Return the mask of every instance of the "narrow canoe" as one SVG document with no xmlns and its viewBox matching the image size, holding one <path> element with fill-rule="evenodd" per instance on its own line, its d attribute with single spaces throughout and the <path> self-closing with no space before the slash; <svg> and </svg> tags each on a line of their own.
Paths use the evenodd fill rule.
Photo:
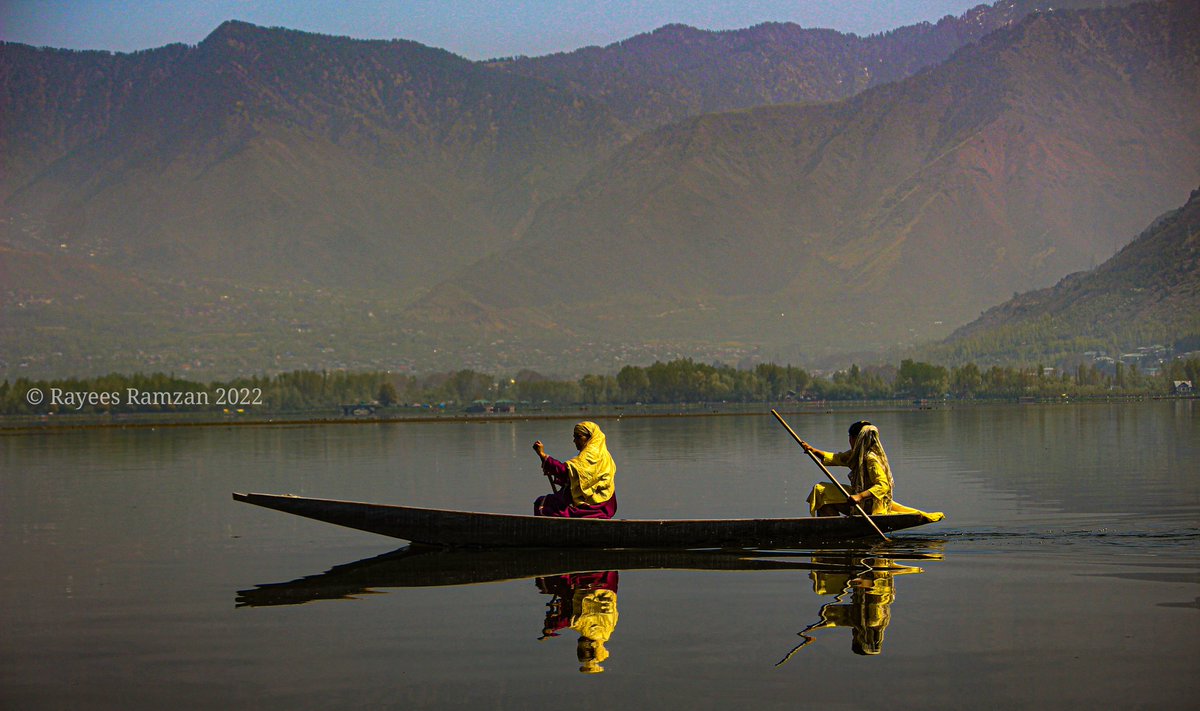
<svg viewBox="0 0 1200 711">
<path fill-rule="evenodd" d="M 574 519 L 445 510 L 251 493 L 233 493 L 235 500 L 347 527 L 427 545 L 496 548 L 642 548 L 667 549 L 764 548 L 781 549 L 796 548 L 879 536 L 863 517 L 818 517 L 761 519 L 659 520 L 637 519 Z M 885 532 L 910 528 L 934 521 L 920 512 L 872 516 L 872 520 Z"/>
</svg>

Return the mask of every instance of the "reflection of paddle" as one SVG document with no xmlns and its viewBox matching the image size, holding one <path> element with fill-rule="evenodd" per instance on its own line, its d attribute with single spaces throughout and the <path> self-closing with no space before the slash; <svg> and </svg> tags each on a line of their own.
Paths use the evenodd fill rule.
<svg viewBox="0 0 1200 711">
<path fill-rule="evenodd" d="M 836 596 L 833 603 L 822 606 L 820 613 L 820 619 L 816 622 L 807 626 L 805 629 L 797 633 L 804 641 L 797 645 L 783 657 L 780 661 L 775 664 L 776 669 L 788 661 L 799 651 L 814 641 L 815 638 L 807 633 L 835 626 L 837 626 L 825 619 L 824 612 L 830 605 L 840 603 L 846 593 L 849 592 L 849 586 Z"/>
<path fill-rule="evenodd" d="M 826 621 L 822 620 L 807 627 L 797 634 L 805 640 L 790 651 L 778 662 L 774 665 L 777 669 L 791 659 L 798 651 L 807 646 L 815 640 L 816 638 L 806 633 L 830 626 Z"/>
<path fill-rule="evenodd" d="M 853 503 L 858 512 L 865 518 L 882 538 L 885 541 L 890 541 L 878 526 L 863 509 L 860 504 L 851 499 L 850 495 L 838 480 L 834 477 L 820 460 L 811 452 L 805 449 L 806 454 L 817 464 L 826 475 L 838 488 L 849 502 Z M 787 430 L 795 440 L 799 444 L 803 447 L 802 440 L 794 431 L 777 411 L 772 408 L 771 412 L 776 418 Z"/>
</svg>

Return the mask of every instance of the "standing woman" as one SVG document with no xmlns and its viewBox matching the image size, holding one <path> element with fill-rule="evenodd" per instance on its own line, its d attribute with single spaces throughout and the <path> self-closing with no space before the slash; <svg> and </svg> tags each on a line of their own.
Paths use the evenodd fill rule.
<svg viewBox="0 0 1200 711">
<path fill-rule="evenodd" d="M 544 516 L 609 519 L 616 513 L 615 481 L 616 465 L 607 448 L 605 435 L 594 422 L 584 421 L 574 427 L 573 439 L 579 454 L 563 463 L 547 455 L 540 440 L 533 443 L 533 448 L 541 460 L 543 473 L 558 487 L 556 492 L 536 498 L 534 505 L 534 516 Z"/>
<path fill-rule="evenodd" d="M 880 440 L 878 429 L 866 420 L 853 423 L 849 429 L 850 450 L 838 453 L 826 452 L 815 448 L 803 441 L 799 442 L 805 450 L 819 458 L 826 466 L 842 466 L 850 468 L 850 500 L 833 483 L 817 483 L 808 498 L 811 513 L 816 516 L 852 515 L 855 503 L 859 504 L 868 515 L 889 513 L 892 507 L 894 483 L 887 457 Z"/>
</svg>

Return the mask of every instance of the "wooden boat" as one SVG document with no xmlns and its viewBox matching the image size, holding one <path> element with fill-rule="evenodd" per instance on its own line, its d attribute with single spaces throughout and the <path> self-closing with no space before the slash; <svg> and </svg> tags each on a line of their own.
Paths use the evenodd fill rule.
<svg viewBox="0 0 1200 711">
<path fill-rule="evenodd" d="M 645 549 L 796 548 L 879 536 L 867 520 L 861 517 L 815 517 L 760 519 L 660 520 L 638 519 L 574 519 L 444 510 L 252 493 L 233 493 L 236 500 L 313 519 L 427 545 L 496 548 L 641 548 Z M 872 516 L 873 520 L 884 533 L 913 527 L 937 520 L 919 512 Z"/>
</svg>

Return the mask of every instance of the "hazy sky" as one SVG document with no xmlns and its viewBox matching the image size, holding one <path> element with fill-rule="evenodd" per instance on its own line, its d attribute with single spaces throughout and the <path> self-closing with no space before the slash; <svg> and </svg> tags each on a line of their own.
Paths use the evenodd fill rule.
<svg viewBox="0 0 1200 711">
<path fill-rule="evenodd" d="M 260 25 L 371 39 L 409 39 L 475 59 L 523 54 L 532 56 L 590 45 L 604 45 L 674 22 L 706 29 L 736 29 L 768 21 L 791 21 L 806 27 L 826 27 L 862 35 L 964 12 L 983 0 L 744 0 L 726 3 L 712 0 L 664 0 L 640 2 L 613 2 L 609 0 L 491 0 L 191 0 L 0 0 L 0 39 L 39 46 L 124 51 L 152 48 L 175 42 L 198 43 L 224 20 L 237 19 Z"/>
</svg>

